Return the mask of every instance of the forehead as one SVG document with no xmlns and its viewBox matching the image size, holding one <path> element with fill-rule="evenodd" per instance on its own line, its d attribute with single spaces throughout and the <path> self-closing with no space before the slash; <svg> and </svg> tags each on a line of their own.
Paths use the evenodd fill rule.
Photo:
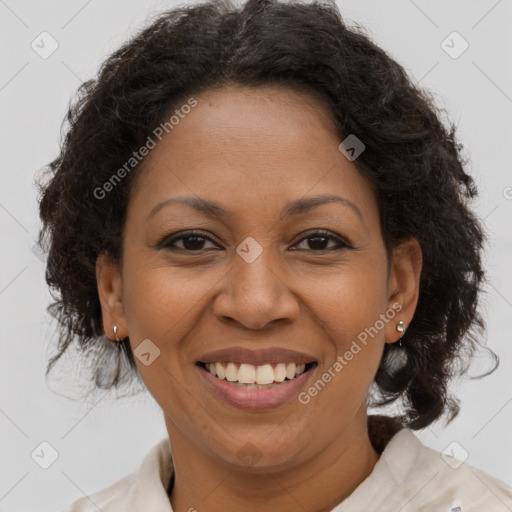
<svg viewBox="0 0 512 512">
<path fill-rule="evenodd" d="M 196 105 L 180 116 L 169 132 L 164 134 L 143 162 L 132 196 L 132 208 L 141 208 L 149 213 L 156 203 L 178 195 L 196 196 L 221 201 L 232 211 L 251 210 L 255 213 L 265 207 L 278 206 L 303 196 L 323 194 L 339 194 L 350 199 L 369 215 L 376 214 L 375 198 L 370 184 L 338 149 L 341 140 L 329 110 L 318 96 L 281 87 L 248 88 L 240 87 L 227 87 L 208 91 L 194 97 Z M 178 104 L 173 112 L 181 110 Z"/>
</svg>

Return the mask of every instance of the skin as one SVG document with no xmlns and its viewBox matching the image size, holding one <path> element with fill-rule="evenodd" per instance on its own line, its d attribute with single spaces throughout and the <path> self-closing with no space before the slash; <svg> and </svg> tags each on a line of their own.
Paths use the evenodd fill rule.
<svg viewBox="0 0 512 512">
<path fill-rule="evenodd" d="M 368 438 L 366 399 L 386 344 L 395 342 L 402 336 L 395 328 L 400 319 L 408 326 L 417 305 L 422 252 L 416 239 L 409 239 L 395 248 L 389 268 L 380 227 L 377 201 L 369 183 L 337 148 L 341 141 L 329 112 L 317 97 L 280 87 L 244 88 L 230 86 L 197 95 L 198 103 L 146 157 L 129 199 L 121 267 L 102 255 L 97 260 L 97 278 L 105 331 L 112 339 L 113 325 L 117 325 L 119 339 L 129 336 L 132 350 L 149 338 L 162 353 L 147 367 L 136 358 L 138 370 L 148 389 L 162 409 L 171 444 L 176 477 L 170 498 L 174 512 L 187 512 L 192 506 L 200 512 L 235 510 L 328 511 L 349 495 L 371 472 L 379 458 Z M 319 364 L 305 386 L 310 386 L 342 356 L 361 332 L 397 303 L 403 307 L 307 405 L 295 399 L 269 411 L 243 411 L 215 398 L 197 373 L 196 361 L 208 351 L 240 345 L 248 348 L 283 347 L 314 355 Z M 222 221 L 181 204 L 169 204 L 147 219 L 156 204 L 176 196 L 193 196 L 217 201 L 232 214 Z M 361 217 L 351 208 L 341 203 L 326 203 L 300 215 L 282 217 L 282 210 L 288 201 L 325 193 L 346 197 L 360 209 Z M 183 247 L 190 239 L 180 239 L 161 249 L 155 247 L 164 236 L 190 229 L 200 230 L 205 238 L 195 251 Z M 250 264 L 237 254 L 236 248 L 249 235 L 257 241 L 264 252 Z M 250 442 L 261 456 L 255 464 L 245 465 L 236 454 Z M 320 228 L 331 232 L 320 249 L 309 237 Z M 336 237 L 354 247 L 328 251 L 337 246 Z"/>
</svg>

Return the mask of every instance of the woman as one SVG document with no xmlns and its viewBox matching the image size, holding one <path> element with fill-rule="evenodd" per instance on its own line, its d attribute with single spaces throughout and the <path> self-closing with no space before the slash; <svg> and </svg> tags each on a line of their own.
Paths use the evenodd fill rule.
<svg viewBox="0 0 512 512">
<path fill-rule="evenodd" d="M 477 469 L 424 446 L 413 433 L 446 415 L 451 422 L 460 408 L 446 387 L 451 378 L 466 371 L 485 324 L 478 310 L 479 288 L 485 277 L 480 254 L 486 237 L 467 203 L 477 194 L 472 178 L 465 172 L 453 125 L 447 131 L 431 98 L 412 84 L 402 68 L 360 31 L 346 27 L 334 5 L 251 0 L 239 9 L 226 2 L 212 2 L 168 11 L 116 52 L 103 65 L 97 80 L 86 81 L 68 115 L 69 126 L 60 156 L 49 165 L 50 179 L 41 186 L 41 235 L 49 247 L 47 283 L 60 294 L 51 309 L 62 325 L 58 354 L 50 361 L 48 372 L 75 339 L 84 351 L 96 351 L 95 385 L 103 389 L 141 381 L 162 409 L 168 434 L 145 458 L 139 470 L 103 490 L 74 502 L 67 511 L 317 511 L 503 511 L 512 509 L 512 491 L 506 484 Z M 368 415 L 367 408 L 401 402 L 401 415 Z"/>
</svg>

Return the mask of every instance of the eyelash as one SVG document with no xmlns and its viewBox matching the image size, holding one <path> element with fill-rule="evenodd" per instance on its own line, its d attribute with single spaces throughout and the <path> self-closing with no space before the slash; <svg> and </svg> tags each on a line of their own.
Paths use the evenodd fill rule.
<svg viewBox="0 0 512 512">
<path fill-rule="evenodd" d="M 199 237 L 211 242 L 215 243 L 212 239 L 201 232 L 192 230 L 181 233 L 177 236 L 169 235 L 171 236 L 165 236 L 161 241 L 156 244 L 156 249 L 164 249 L 174 251 L 198 253 L 209 249 L 186 250 L 182 248 L 172 247 L 172 244 L 179 240 L 191 237 Z M 336 241 L 338 247 L 317 250 L 309 249 L 313 252 L 330 252 L 345 249 L 354 249 L 349 244 L 339 237 L 332 235 L 329 231 L 323 230 L 317 230 L 307 233 L 307 235 L 298 241 L 296 245 L 306 240 L 321 236 Z"/>
</svg>

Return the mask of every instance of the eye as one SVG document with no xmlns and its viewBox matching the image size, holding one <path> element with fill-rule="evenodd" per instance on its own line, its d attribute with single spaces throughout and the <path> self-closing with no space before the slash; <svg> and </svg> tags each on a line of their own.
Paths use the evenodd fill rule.
<svg viewBox="0 0 512 512">
<path fill-rule="evenodd" d="M 340 238 L 333 235 L 328 231 L 322 230 L 318 230 L 307 234 L 309 235 L 301 239 L 300 243 L 308 241 L 309 246 L 309 250 L 313 250 L 314 252 L 327 251 L 333 251 L 343 249 L 349 249 L 352 247 Z M 335 246 L 330 248 L 326 247 L 326 243 L 328 245 L 328 240 L 335 241 Z"/>
<path fill-rule="evenodd" d="M 206 250 L 202 247 L 206 241 L 214 242 L 210 238 L 200 232 L 194 231 L 189 231 L 176 236 L 166 237 L 156 245 L 157 249 L 161 249 L 163 248 L 171 250 L 188 251 L 199 251 Z M 183 246 L 181 247 L 174 246 L 177 241 L 183 241 Z"/>
</svg>

